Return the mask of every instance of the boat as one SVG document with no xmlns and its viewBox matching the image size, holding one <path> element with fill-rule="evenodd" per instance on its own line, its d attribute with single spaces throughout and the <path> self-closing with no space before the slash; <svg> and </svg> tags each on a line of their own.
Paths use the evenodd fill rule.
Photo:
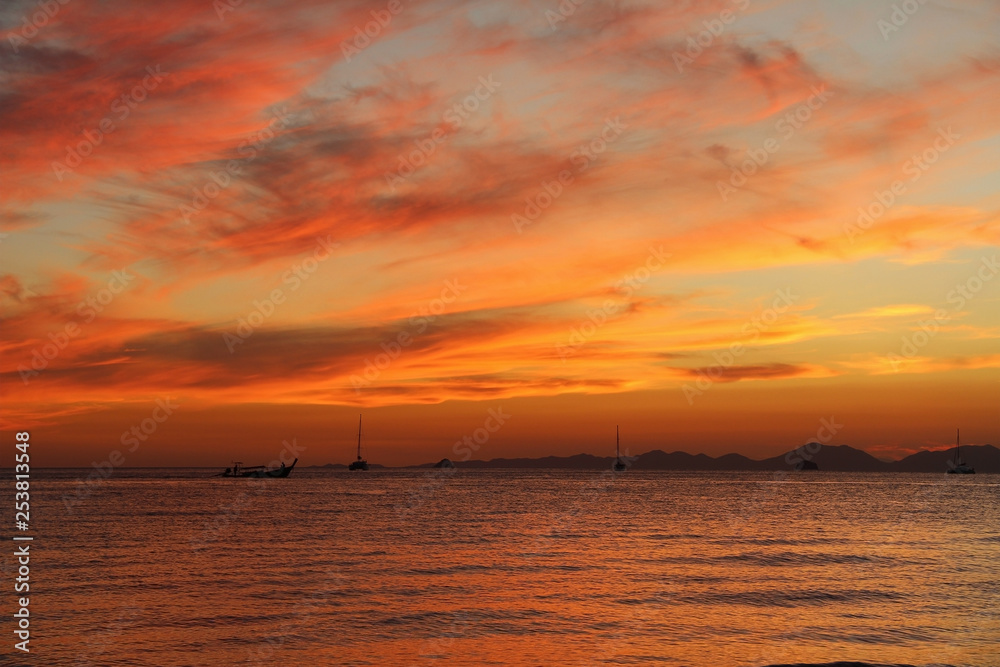
<svg viewBox="0 0 1000 667">
<path fill-rule="evenodd" d="M 961 457 L 960 446 L 960 429 L 957 429 L 956 442 L 956 452 L 954 460 L 949 462 L 949 468 L 947 471 L 948 474 L 975 474 L 975 469 L 964 462 Z"/>
<path fill-rule="evenodd" d="M 264 478 L 286 478 L 294 468 L 298 459 L 296 458 L 290 466 L 286 466 L 283 461 L 278 468 L 269 468 L 265 466 L 244 466 L 242 462 L 233 462 L 232 467 L 226 468 L 225 472 L 218 475 L 223 477 Z"/>
<path fill-rule="evenodd" d="M 618 472 L 627 470 L 627 464 L 621 457 L 620 453 L 619 432 L 618 426 L 616 424 L 616 459 L 613 465 L 613 470 Z"/>
<path fill-rule="evenodd" d="M 357 459 L 349 464 L 348 469 L 352 471 L 357 470 L 361 470 L 365 471 L 369 470 L 368 462 L 362 458 L 361 451 L 361 415 L 359 415 L 359 423 L 357 447 Z"/>
</svg>

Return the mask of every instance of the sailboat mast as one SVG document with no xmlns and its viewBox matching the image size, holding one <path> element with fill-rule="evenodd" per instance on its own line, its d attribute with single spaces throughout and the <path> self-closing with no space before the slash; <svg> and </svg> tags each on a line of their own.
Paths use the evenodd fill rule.
<svg viewBox="0 0 1000 667">
<path fill-rule="evenodd" d="M 620 459 L 619 434 L 619 428 L 617 424 L 616 426 L 616 460 Z"/>
<path fill-rule="evenodd" d="M 362 415 L 359 414 L 359 427 L 358 434 L 357 455 L 357 459 L 360 460 L 361 458 L 361 450 L 360 452 L 361 444 L 361 433 L 362 419 Z"/>
<path fill-rule="evenodd" d="M 956 455 L 957 463 L 961 463 L 960 444 L 960 427 L 956 433 Z"/>
</svg>

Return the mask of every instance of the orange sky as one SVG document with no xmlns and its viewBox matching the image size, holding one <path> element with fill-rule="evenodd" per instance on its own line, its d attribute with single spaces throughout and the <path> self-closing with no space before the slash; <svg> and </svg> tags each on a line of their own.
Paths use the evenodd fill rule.
<svg viewBox="0 0 1000 667">
<path fill-rule="evenodd" d="M 966 443 L 998 443 L 1000 132 L 1000 7 L 989 1 L 926 5 L 893 26 L 891 2 L 582 3 L 569 13 L 556 2 L 462 3 L 310 2 L 246 2 L 233 8 L 196 0 L 157 13 L 126 2 L 68 3 L 36 28 L 33 2 L 8 2 L 0 13 L 0 145 L 1 427 L 30 430 L 40 465 L 89 465 L 125 448 L 132 427 L 149 429 L 125 465 L 223 465 L 233 458 L 271 460 L 295 437 L 306 465 L 349 460 L 358 412 L 365 412 L 370 461 L 394 465 L 438 460 L 500 408 L 512 416 L 484 442 L 476 457 L 612 452 L 615 423 L 632 453 L 655 448 L 768 456 L 812 440 L 824 418 L 843 424 L 834 440 L 890 457 L 951 443 L 958 425 Z"/>
</svg>

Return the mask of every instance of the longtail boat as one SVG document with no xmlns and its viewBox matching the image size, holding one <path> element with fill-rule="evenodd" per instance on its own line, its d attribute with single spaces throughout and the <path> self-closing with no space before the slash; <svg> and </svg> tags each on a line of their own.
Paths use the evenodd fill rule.
<svg viewBox="0 0 1000 667">
<path fill-rule="evenodd" d="M 227 469 L 218 476 L 227 477 L 277 478 L 284 478 L 288 476 L 295 466 L 298 459 L 296 458 L 290 466 L 286 466 L 283 461 L 278 468 L 269 468 L 265 466 L 245 466 L 240 462 L 233 462 L 233 466 Z"/>
</svg>

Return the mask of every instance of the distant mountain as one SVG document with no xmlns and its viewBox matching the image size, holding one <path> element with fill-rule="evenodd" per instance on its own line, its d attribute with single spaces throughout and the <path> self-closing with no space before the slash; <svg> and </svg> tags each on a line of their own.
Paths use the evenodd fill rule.
<svg viewBox="0 0 1000 667">
<path fill-rule="evenodd" d="M 632 467 L 637 469 L 698 471 L 699 470 L 751 470 L 762 469 L 762 462 L 753 460 L 739 454 L 729 454 L 719 457 L 713 457 L 703 454 L 694 455 L 681 451 L 667 453 L 660 450 L 653 450 L 637 457 L 634 461 Z"/>
<path fill-rule="evenodd" d="M 946 472 L 955 450 L 923 451 L 909 456 L 899 461 L 883 461 L 862 450 L 845 445 L 823 445 L 812 443 L 782 455 L 762 460 L 756 460 L 734 453 L 716 457 L 700 454 L 693 455 L 682 451 L 666 452 L 656 449 L 633 458 L 630 467 L 636 470 L 724 471 L 817 469 L 821 471 L 848 472 Z M 456 467 L 476 469 L 548 469 L 605 470 L 611 467 L 614 457 L 599 457 L 588 454 L 578 454 L 566 457 L 550 456 L 538 458 L 502 458 L 487 460 L 473 460 L 455 463 Z M 1000 449 L 990 445 L 962 447 L 963 459 L 979 473 L 1000 473 Z M 432 467 L 437 464 L 425 464 L 418 467 Z"/>
<path fill-rule="evenodd" d="M 911 455 L 890 464 L 890 469 L 895 471 L 912 472 L 937 472 L 947 470 L 954 457 L 954 448 L 946 450 L 930 451 L 925 450 Z M 966 445 L 961 448 L 962 457 L 965 463 L 973 467 L 977 473 L 1000 473 L 1000 449 L 991 445 L 970 446 Z"/>
<path fill-rule="evenodd" d="M 821 445 L 814 443 L 778 456 L 762 460 L 753 460 L 739 454 L 728 454 L 716 458 L 703 454 L 694 455 L 678 451 L 667 454 L 658 449 L 639 456 L 632 466 L 636 469 L 681 470 L 792 470 L 810 467 L 806 462 L 815 463 L 819 470 L 840 471 L 881 471 L 887 469 L 887 465 L 863 451 L 844 445 Z"/>
<path fill-rule="evenodd" d="M 336 469 L 348 469 L 348 464 L 340 464 L 328 463 L 321 466 L 306 466 L 309 467 L 315 468 Z M 378 464 L 369 464 L 370 469 L 382 469 L 386 468 L 386 466 Z"/>
<path fill-rule="evenodd" d="M 824 445 L 820 446 L 815 442 L 783 455 L 761 461 L 765 465 L 764 469 L 773 470 L 781 470 L 794 469 L 800 461 L 811 461 L 817 465 L 819 470 L 841 472 L 881 472 L 890 470 L 889 464 L 876 458 L 864 451 L 845 445 Z"/>
<path fill-rule="evenodd" d="M 472 460 L 455 464 L 457 467 L 466 468 L 555 468 L 593 470 L 602 470 L 610 467 L 614 457 L 598 457 L 587 454 L 579 454 L 567 457 L 550 456 L 539 458 L 516 458 L 510 459 L 502 458 L 485 461 L 479 460 Z"/>
</svg>

